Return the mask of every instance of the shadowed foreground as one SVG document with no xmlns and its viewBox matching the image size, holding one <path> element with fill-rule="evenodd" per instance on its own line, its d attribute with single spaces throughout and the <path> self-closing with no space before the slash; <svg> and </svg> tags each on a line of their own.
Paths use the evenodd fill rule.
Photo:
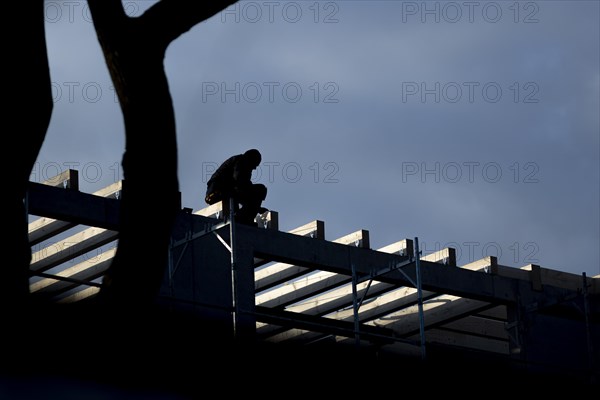
<svg viewBox="0 0 600 400">
<path fill-rule="evenodd" d="M 14 318 L 9 326 L 14 327 L 2 341 L 5 346 L 0 377 L 0 399 L 76 399 L 92 395 L 96 398 L 125 399 L 171 399 L 204 398 L 215 391 L 225 394 L 241 391 L 246 394 L 277 397 L 285 393 L 303 397 L 327 394 L 339 396 L 356 395 L 356 392 L 422 391 L 426 394 L 450 394 L 454 392 L 463 396 L 481 397 L 481 391 L 472 388 L 486 382 L 496 392 L 512 393 L 521 387 L 535 387 L 538 392 L 549 391 L 555 382 L 574 391 L 590 389 L 586 385 L 561 377 L 520 372 L 503 361 L 429 347 L 427 363 L 411 357 L 378 356 L 376 352 L 364 348 L 360 353 L 352 347 L 336 347 L 326 344 L 308 347 L 297 347 L 262 343 L 252 345 L 235 343 L 225 329 L 189 316 L 157 308 L 134 312 L 110 310 L 97 304 L 78 304 L 74 305 L 45 305 L 31 310 L 27 319 Z"/>
</svg>

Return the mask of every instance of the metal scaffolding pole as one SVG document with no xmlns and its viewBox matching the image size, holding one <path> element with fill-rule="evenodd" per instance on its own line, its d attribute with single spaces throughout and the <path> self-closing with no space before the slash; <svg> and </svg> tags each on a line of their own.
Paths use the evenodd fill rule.
<svg viewBox="0 0 600 400">
<path fill-rule="evenodd" d="M 229 249 L 231 257 L 231 281 L 232 285 L 231 289 L 232 299 L 232 308 L 233 316 L 232 314 L 233 333 L 234 337 L 237 338 L 239 334 L 238 327 L 239 312 L 237 298 L 237 264 L 235 246 L 235 227 L 234 218 L 235 210 L 233 197 L 229 197 L 229 213 L 230 235 L 230 245 Z"/>
<path fill-rule="evenodd" d="M 360 323 L 359 310 L 370 288 L 374 278 L 381 274 L 385 274 L 393 270 L 397 270 L 406 277 L 408 281 L 416 287 L 417 291 L 417 295 L 419 318 L 419 322 L 421 357 L 424 361 L 426 357 L 425 326 L 424 321 L 422 282 L 420 268 L 420 251 L 418 245 L 418 238 L 415 236 L 415 267 L 416 279 L 414 280 L 403 271 L 402 267 L 412 263 L 411 259 L 403 263 L 395 265 L 391 265 L 386 268 L 374 272 L 362 278 L 358 276 L 354 263 L 351 263 L 352 284 L 352 299 L 354 323 L 354 332 L 355 346 L 360 348 Z M 357 285 L 367 279 L 370 281 L 361 298 L 359 299 L 358 294 Z"/>
<path fill-rule="evenodd" d="M 169 279 L 171 280 L 190 242 L 211 233 L 216 235 L 217 238 L 221 243 L 230 253 L 230 262 L 231 274 L 232 318 L 233 334 L 235 338 L 239 338 L 240 333 L 238 329 L 239 325 L 239 306 L 237 300 L 237 277 L 238 273 L 237 268 L 237 256 L 235 247 L 236 237 L 236 233 L 234 217 L 235 213 L 235 201 L 231 196 L 228 201 L 229 203 L 228 218 L 224 212 L 223 219 L 224 223 L 214 225 L 201 232 L 194 234 L 187 235 L 183 240 L 171 244 L 169 260 Z M 230 239 L 228 244 L 216 231 L 216 228 L 222 227 L 226 224 L 229 224 Z M 177 261 L 174 263 L 172 257 L 172 252 L 174 248 L 184 245 L 184 247 Z M 171 281 L 168 283 L 171 285 Z"/>
<path fill-rule="evenodd" d="M 415 259 L 417 287 L 418 305 L 420 326 L 421 356 L 422 360 L 425 360 L 426 356 L 424 320 L 423 305 L 422 285 L 421 281 L 420 260 L 420 254 L 418 238 L 416 236 L 414 240 L 415 244 Z"/>
<path fill-rule="evenodd" d="M 589 317 L 590 313 L 588 301 L 588 286 L 587 277 L 585 271 L 582 274 L 582 291 L 584 311 L 584 315 L 586 335 L 587 346 L 588 360 L 588 366 L 590 373 L 590 383 L 593 383 L 593 372 L 595 367 L 594 362 L 594 350 L 592 342 L 591 333 L 591 329 Z"/>
<path fill-rule="evenodd" d="M 353 307 L 354 323 L 354 327 L 355 345 L 358 349 L 360 346 L 360 325 L 358 312 L 359 308 L 357 292 L 357 286 L 358 280 L 356 271 L 354 263 L 351 264 L 352 276 L 352 287 Z"/>
</svg>

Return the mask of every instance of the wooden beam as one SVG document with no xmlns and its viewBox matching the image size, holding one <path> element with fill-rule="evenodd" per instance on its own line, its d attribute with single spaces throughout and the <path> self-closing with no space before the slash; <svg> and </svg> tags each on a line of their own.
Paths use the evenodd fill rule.
<svg viewBox="0 0 600 400">
<path fill-rule="evenodd" d="M 517 279 L 522 281 L 529 282 L 531 286 L 534 290 L 541 291 L 543 286 L 551 286 L 556 288 L 567 289 L 573 291 L 581 291 L 583 288 L 583 276 L 576 274 L 544 268 L 534 264 L 529 264 L 519 268 L 497 265 L 491 269 L 491 273 L 495 275 Z M 594 277 L 586 277 L 589 293 L 600 293 L 599 281 Z"/>
<path fill-rule="evenodd" d="M 76 226 L 76 223 L 69 221 L 63 221 L 45 217 L 41 217 L 31 222 L 28 226 L 29 240 L 31 247 L 39 243 L 63 232 Z M 106 198 L 119 199 L 122 187 L 122 182 L 120 181 L 108 186 L 93 193 L 94 195 Z"/>
<path fill-rule="evenodd" d="M 314 271 L 314 269 L 287 263 L 273 263 L 255 271 L 255 291 L 261 292 L 279 285 L 283 285 L 287 282 Z M 369 246 L 368 231 L 360 230 L 336 239 L 332 242 L 349 245 Z M 305 225 L 289 232 L 295 232 L 298 234 L 310 235 L 314 232 L 318 233 L 320 221 L 312 221 L 316 228 L 308 227 Z M 324 224 L 321 222 L 321 230 Z M 257 299 L 262 295 L 258 294 Z"/>
<path fill-rule="evenodd" d="M 353 301 L 353 291 L 352 284 L 345 284 L 345 285 L 337 287 L 304 301 L 289 305 L 287 309 L 294 312 L 299 312 L 306 313 L 310 315 L 321 315 L 329 313 L 339 309 L 349 307 Z M 396 289 L 395 285 L 372 280 L 361 282 L 357 284 L 357 295 L 360 300 L 366 294 L 369 299 L 384 292 Z M 378 251 L 395 254 L 406 254 L 407 248 L 411 248 L 413 240 L 405 239 L 379 249 Z M 368 292 L 366 293 L 368 287 Z"/>
<path fill-rule="evenodd" d="M 474 315 L 470 315 L 463 318 L 441 325 L 438 329 L 449 331 L 457 332 L 465 334 L 474 335 L 480 337 L 486 337 L 495 339 L 508 341 L 509 339 L 506 329 L 506 322 Z"/>
<path fill-rule="evenodd" d="M 353 246 L 342 245 L 328 241 L 319 241 L 279 231 L 261 230 L 241 225 L 237 229 L 238 245 L 252 248 L 255 257 L 292 264 L 351 276 L 351 265 L 354 265 L 359 276 L 368 276 L 384 269 L 388 271 L 383 275 L 378 275 L 378 280 L 402 286 L 413 286 L 416 281 L 416 268 L 414 260 L 408 258 Z M 542 292 L 533 292 L 529 283 L 492 274 L 485 274 L 460 268 L 454 268 L 422 260 L 420 264 L 422 288 L 433 292 L 446 293 L 501 304 L 513 304 L 519 301 L 544 307 L 556 304 L 573 295 L 573 291 L 546 286 Z"/>
<path fill-rule="evenodd" d="M 495 265 L 491 270 L 491 274 L 504 277 L 526 281 L 530 281 L 530 275 L 529 271 L 517 268 L 500 265 Z"/>
<path fill-rule="evenodd" d="M 293 229 L 288 232 L 307 237 L 318 239 L 325 239 L 325 231 L 324 222 L 320 220 L 315 220 L 310 222 L 299 227 Z"/>
<path fill-rule="evenodd" d="M 535 264 L 528 264 L 528 265 L 521 267 L 520 270 L 529 271 L 529 275 L 528 277 L 534 287 L 538 287 L 540 291 L 542 285 L 548 285 L 561 288 L 564 288 L 575 291 L 582 291 L 584 282 L 583 276 L 582 275 L 544 268 L 541 267 Z M 586 280 L 588 288 L 588 293 L 594 293 L 595 287 L 594 283 L 595 277 L 586 277 Z M 496 271 L 501 274 L 504 273 L 508 267 Z"/>
<path fill-rule="evenodd" d="M 58 300 L 57 303 L 62 304 L 71 303 L 91 298 L 100 292 L 100 288 L 92 286 L 87 288 L 73 292 L 73 293 Z"/>
<path fill-rule="evenodd" d="M 456 252 L 454 248 L 448 247 L 432 253 L 427 255 L 421 256 L 419 260 L 434 262 L 439 263 L 450 266 L 456 266 Z"/>
<path fill-rule="evenodd" d="M 376 318 L 403 307 L 417 303 L 418 299 L 417 293 L 417 289 L 410 287 L 399 287 L 387 284 L 378 281 L 374 288 L 374 292 L 368 301 L 363 303 L 359 311 L 359 317 L 360 321 L 367 321 Z M 311 302 L 313 301 L 322 302 L 319 306 L 321 313 L 318 315 L 325 315 L 329 318 L 338 320 L 353 321 L 354 317 L 352 285 L 345 285 L 344 289 L 350 293 L 341 298 L 345 302 L 323 302 L 323 298 L 330 295 L 331 291 L 311 298 Z M 288 310 L 311 314 L 315 312 L 314 307 L 313 309 L 302 307 L 304 303 L 300 303 L 300 307 L 288 306 Z M 386 251 L 395 250 L 395 252 L 400 253 L 399 247 L 406 243 L 412 241 L 404 240 L 397 243 L 398 247 L 386 246 Z M 447 252 L 442 251 L 437 254 L 440 258 L 436 261 L 442 263 L 447 261 Z M 362 294 L 369 282 L 364 282 L 357 285 L 357 289 Z M 422 294 L 424 298 L 437 297 L 436 293 L 424 291 Z M 258 332 L 263 335 L 269 334 L 273 331 L 261 326 Z M 466 268 L 475 268 L 482 269 L 485 267 L 479 263 L 474 266 Z M 435 260 L 434 255 L 430 259 Z"/>
<path fill-rule="evenodd" d="M 112 241 L 118 239 L 118 232 L 108 230 L 101 228 L 91 227 L 42 249 L 32 254 L 32 262 L 29 269 L 34 276 L 36 272 L 43 272 L 77 257 Z"/>
<path fill-rule="evenodd" d="M 310 315 L 324 315 L 330 313 L 335 310 L 343 309 L 352 305 L 353 293 L 353 289 L 351 284 L 346 284 L 320 294 L 303 301 L 286 306 L 286 310 L 299 313 L 304 313 Z M 356 291 L 358 299 L 367 300 L 391 291 L 396 288 L 394 285 L 377 281 L 373 281 L 369 282 L 365 281 L 357 284 Z M 369 303 L 368 300 L 365 304 Z"/>
<path fill-rule="evenodd" d="M 325 296 L 331 296 L 330 291 L 343 284 L 347 284 L 352 280 L 351 276 L 341 274 L 337 274 L 326 271 L 319 271 L 285 283 L 280 287 L 274 290 L 267 291 L 256 296 L 256 304 L 260 304 L 267 307 L 281 307 L 290 305 L 305 298 L 314 298 L 318 303 Z M 447 263 L 448 259 L 449 249 L 445 249 L 427 257 L 434 262 Z M 397 242 L 398 248 L 389 247 L 385 250 L 393 250 L 396 254 L 405 253 L 406 244 L 413 242 L 409 240 Z M 354 244 L 361 243 L 357 238 L 356 234 L 351 234 L 338 239 L 342 243 L 346 241 Z M 349 292 L 344 299 L 349 303 L 345 305 L 352 304 L 352 289 L 351 284 L 341 289 Z M 360 286 L 363 288 L 369 283 L 365 283 Z M 399 248 L 404 245 L 404 250 Z"/>
<path fill-rule="evenodd" d="M 102 253 L 100 258 L 82 261 L 74 266 L 66 268 L 55 274 L 57 278 L 70 278 L 81 281 L 91 281 L 103 275 L 111 263 L 116 251 L 116 247 L 114 247 Z M 79 285 L 71 281 L 49 278 L 45 278 L 30 284 L 30 292 L 35 295 L 43 296 L 52 295 L 66 291 Z"/>
<path fill-rule="evenodd" d="M 73 169 L 68 169 L 59 174 L 44 181 L 40 184 L 59 188 L 75 190 L 79 190 L 78 171 Z"/>
<path fill-rule="evenodd" d="M 218 202 L 213 204 L 193 212 L 193 214 L 202 216 L 207 217 L 215 218 L 223 220 L 223 203 L 224 202 L 220 201 Z"/>
<path fill-rule="evenodd" d="M 306 307 L 315 308 L 312 304 L 317 304 L 316 310 L 329 301 L 323 299 L 338 299 L 335 303 L 339 302 L 339 297 L 343 291 L 352 298 L 352 289 L 350 285 L 343 285 L 351 280 L 351 277 L 338 274 L 334 274 L 324 271 L 314 271 L 305 274 L 300 278 L 293 276 L 293 280 L 284 283 L 276 289 L 264 291 L 256 297 L 256 303 L 265 306 L 281 308 L 287 306 L 287 310 L 299 311 L 293 308 L 292 304 L 299 301 Z M 336 239 L 335 242 L 353 245 L 368 246 L 368 231 L 361 230 Z M 278 266 L 282 268 L 275 276 L 283 282 L 287 278 L 282 274 L 292 275 L 292 271 L 296 274 L 311 270 L 302 267 L 279 263 Z M 407 247 L 412 248 L 412 240 L 403 240 L 385 247 L 385 251 L 405 254 Z M 258 322 L 257 327 L 257 333 L 263 335 L 282 329 L 280 327 Z M 376 294 L 387 285 L 371 285 L 371 293 Z M 367 287 L 368 283 L 366 282 L 359 285 L 361 291 Z M 306 315 L 322 315 L 317 312 L 305 312 Z M 307 296 L 311 298 L 310 302 L 306 303 L 301 300 Z M 260 276 L 259 279 L 269 279 L 269 276 Z M 334 303 L 330 303 L 326 306 L 331 308 Z M 319 295 L 320 291 L 325 293 Z"/>
<path fill-rule="evenodd" d="M 373 320 L 380 318 L 386 318 L 386 316 L 403 308 L 416 305 L 418 301 L 417 289 L 410 287 L 398 287 L 380 294 L 369 301 L 364 303 L 359 310 L 359 320 L 362 322 Z M 326 316 L 333 319 L 347 321 L 354 321 L 354 310 L 352 307 L 352 298 L 350 297 L 344 307 L 330 311 Z M 496 257 L 487 257 L 461 267 L 473 271 L 484 271 L 490 266 L 497 262 Z M 430 300 L 432 301 L 440 294 L 424 290 L 422 294 L 424 300 Z M 438 253 L 440 263 L 446 262 L 447 258 L 447 252 L 442 251 Z M 313 333 L 306 333 L 304 339 L 309 338 L 314 340 L 315 336 Z M 269 333 L 265 329 L 261 327 L 260 334 Z M 288 334 L 288 338 L 294 335 Z M 431 259 L 436 260 L 433 256 Z"/>
<path fill-rule="evenodd" d="M 354 327 L 353 323 L 325 318 L 293 313 L 257 306 L 256 309 L 257 319 L 271 324 L 280 325 L 284 325 L 290 328 L 308 329 L 311 331 L 317 331 L 330 334 L 337 334 L 345 336 L 354 336 Z M 389 342 L 392 335 L 392 331 L 387 329 L 373 326 L 364 326 L 365 336 L 372 335 L 380 341 L 385 341 Z"/>
<path fill-rule="evenodd" d="M 255 281 L 255 291 L 260 291 L 277 285 L 281 280 L 285 280 L 284 276 L 289 276 L 294 277 L 302 275 L 306 270 L 306 268 L 284 263 L 269 263 L 264 260 L 255 258 L 255 263 L 258 267 L 254 271 Z M 324 239 L 324 221 L 315 220 L 289 231 L 289 233 L 317 239 Z"/>
<path fill-rule="evenodd" d="M 498 264 L 497 257 L 493 256 L 487 256 L 480 259 L 464 265 L 459 267 L 468 270 L 477 271 L 481 271 L 485 273 L 491 273 L 492 269 L 496 268 Z"/>
<path fill-rule="evenodd" d="M 360 309 L 359 314 L 359 319 L 364 322 L 377 317 L 385 315 L 401 307 L 408 306 L 417 302 L 417 296 L 416 289 L 408 287 L 400 287 L 382 294 L 363 304 Z M 345 321 L 351 324 L 354 320 L 354 311 L 349 305 L 347 308 L 334 311 L 322 316 L 332 319 Z M 313 332 L 305 332 L 302 337 L 295 338 L 298 341 L 315 340 L 319 333 Z M 288 340 L 295 337 L 295 334 L 290 332 L 284 335 L 278 334 L 281 338 L 285 337 Z M 258 332 L 263 335 L 274 333 L 261 327 Z M 422 296 L 427 297 L 434 296 L 434 293 L 425 292 Z"/>
<path fill-rule="evenodd" d="M 453 323 L 456 319 L 492 308 L 494 304 L 444 294 L 437 296 L 433 292 L 423 291 L 424 300 L 423 307 L 425 324 L 426 328 L 443 325 L 447 326 Z M 377 305 L 371 307 L 384 318 L 373 319 L 367 324 L 382 325 L 389 324 L 397 335 L 405 338 L 407 334 L 418 333 L 420 321 L 416 301 L 416 289 L 408 288 L 406 294 L 397 301 L 411 305 L 400 309 L 397 306 L 395 312 L 388 303 L 388 310 Z M 480 271 L 484 273 L 497 265 L 497 257 L 487 257 L 466 265 L 460 268 L 475 271 Z M 361 310 L 360 315 L 361 321 L 371 319 L 365 310 Z M 352 317 L 346 310 L 346 315 L 340 314 L 334 317 L 347 320 Z M 490 321 L 489 325 L 494 323 L 489 320 L 475 316 L 471 321 Z"/>
<path fill-rule="evenodd" d="M 28 212 L 32 215 L 36 215 L 66 221 L 73 223 L 115 230 L 118 230 L 119 214 L 119 201 L 115 199 L 105 198 L 91 194 L 83 193 L 72 190 L 66 190 L 32 182 L 29 182 L 28 191 Z"/>
<path fill-rule="evenodd" d="M 403 286 L 382 294 L 362 305 L 359 311 L 359 319 L 362 321 L 369 321 L 388 314 L 397 310 L 418 303 L 418 297 L 417 289 L 410 287 Z M 354 313 L 353 309 L 347 308 L 334 311 L 327 315 L 332 318 L 343 320 L 354 320 Z M 436 292 L 423 291 L 422 295 L 424 299 L 432 298 L 437 296 Z"/>
<path fill-rule="evenodd" d="M 284 342 L 289 343 L 295 343 L 300 342 L 299 338 L 305 339 L 310 336 L 310 338 L 321 338 L 325 335 L 330 335 L 330 333 L 321 331 L 317 331 L 309 329 L 304 329 L 298 328 L 288 325 L 280 324 L 282 325 L 276 325 L 272 323 L 263 323 L 262 325 L 267 328 L 279 327 L 282 329 L 271 329 L 265 332 L 265 330 L 258 330 L 257 333 L 262 340 L 274 343 L 280 343 Z M 309 341 L 304 341 L 301 343 L 306 343 Z M 268 336 L 264 334 L 268 332 Z"/>
<path fill-rule="evenodd" d="M 237 230 L 238 234 L 238 244 L 252 248 L 256 257 L 350 275 L 351 271 L 351 264 L 355 264 L 358 274 L 365 276 L 391 266 L 402 265 L 402 272 L 392 269 L 383 276 L 379 276 L 377 280 L 410 287 L 416 279 L 414 262 L 404 265 L 408 258 L 367 249 L 333 243 L 329 241 L 319 241 L 283 232 L 268 230 L 257 230 L 251 227 L 239 226 Z M 529 300 L 544 303 L 555 302 L 567 295 L 567 291 L 545 289 L 543 293 L 533 294 L 528 286 L 511 279 L 491 274 L 484 274 L 459 268 L 450 268 L 446 266 L 421 260 L 422 289 L 443 293 L 447 293 L 505 304 L 518 301 L 519 296 L 527 295 Z M 405 276 L 411 277 L 412 281 Z"/>
<path fill-rule="evenodd" d="M 355 261 L 360 273 L 365 273 L 374 268 L 403 262 L 408 258 L 384 253 L 368 249 L 347 245 L 325 240 L 316 240 L 284 232 L 276 232 L 268 230 L 257 230 L 251 227 L 242 226 L 238 228 L 238 242 L 252 248 L 256 256 L 271 260 L 301 265 L 306 267 L 327 270 L 334 272 L 350 273 L 349 262 Z"/>
<path fill-rule="evenodd" d="M 256 295 L 256 304 L 266 307 L 281 307 L 314 295 L 327 289 L 348 281 L 351 277 L 346 276 L 326 271 L 315 271 L 311 269 L 305 269 L 305 274 L 291 281 L 283 281 L 279 287 L 264 291 Z M 368 231 L 364 230 L 360 230 L 334 240 L 334 242 L 358 247 L 369 246 Z M 277 276 L 286 280 L 286 275 L 285 271 L 279 270 Z"/>
<path fill-rule="evenodd" d="M 414 254 L 414 244 L 412 239 L 404 239 L 390 244 L 385 246 L 378 249 L 378 251 L 391 254 L 397 254 L 403 256 L 412 257 Z"/>
<path fill-rule="evenodd" d="M 438 296 L 432 292 L 424 291 L 423 296 L 425 300 L 423 306 L 425 318 L 426 326 L 439 325 L 442 321 L 453 320 L 466 312 L 470 313 L 477 312 L 491 308 L 493 304 L 467 299 L 463 302 L 460 297 L 444 295 Z M 403 308 L 395 307 L 396 311 L 389 313 L 393 309 L 388 305 L 389 310 L 381 309 L 379 306 L 373 307 L 376 311 L 381 311 L 380 315 L 385 315 L 385 321 L 392 320 L 394 315 L 409 315 L 410 321 L 403 320 L 402 325 L 402 329 L 414 329 L 414 316 L 416 311 L 418 316 L 418 307 L 416 304 L 416 289 L 412 288 L 406 288 L 406 292 L 400 301 L 405 304 L 410 304 L 410 308 Z M 497 264 L 497 258 L 490 256 L 466 265 L 460 268 L 473 271 L 480 271 L 484 273 Z M 361 320 L 371 319 L 368 314 L 361 312 L 360 315 Z M 336 315 L 337 318 L 347 319 L 351 316 Z M 403 336 L 400 330 L 394 330 L 395 333 Z M 380 324 L 383 322 L 378 322 L 374 321 L 373 324 Z M 458 308 L 455 304 L 459 304 Z"/>
<path fill-rule="evenodd" d="M 273 211 L 269 210 L 259 215 L 255 219 L 256 224 L 263 228 L 270 229 L 279 230 L 279 215 L 277 211 Z M 224 221 L 228 219 L 228 216 L 224 216 L 223 213 L 224 205 L 222 200 L 218 202 L 193 212 L 194 215 L 198 215 L 211 218 L 219 219 Z"/>
<path fill-rule="evenodd" d="M 339 243 L 343 244 L 352 245 L 359 248 L 364 248 L 369 249 L 370 247 L 369 230 L 359 229 L 361 230 L 356 231 L 334 240 L 333 243 Z"/>
<path fill-rule="evenodd" d="M 93 195 L 112 199 L 120 199 L 121 197 L 123 182 L 120 180 L 107 186 L 97 191 L 93 192 Z"/>
<path fill-rule="evenodd" d="M 28 224 L 29 238 L 30 246 L 33 246 L 46 240 L 78 225 L 72 222 L 57 220 L 52 218 L 40 217 Z"/>
<path fill-rule="evenodd" d="M 256 295 L 256 304 L 271 308 L 281 308 L 300 300 L 314 296 L 329 288 L 348 282 L 351 278 L 347 276 L 326 271 L 315 271 L 289 282 L 287 282 L 279 287 L 262 292 Z"/>
<path fill-rule="evenodd" d="M 462 333 L 439 329 L 432 329 L 427 331 L 425 337 L 427 343 L 435 343 L 472 349 L 506 355 L 509 355 L 509 345 L 508 341 L 495 339 L 495 338 L 470 335 Z M 416 335 L 410 338 L 417 340 L 418 338 Z"/>
<path fill-rule="evenodd" d="M 436 326 L 476 312 L 491 307 L 491 303 L 450 295 L 441 295 L 425 300 L 423 304 L 424 320 L 426 329 L 430 327 Z M 413 305 L 388 314 L 381 318 L 367 322 L 367 324 L 375 326 L 383 326 L 394 330 L 394 333 L 400 337 L 407 337 L 419 333 L 420 320 L 418 306 Z"/>
<path fill-rule="evenodd" d="M 365 321 L 372 320 L 407 306 L 416 304 L 418 300 L 417 289 L 412 287 L 400 287 L 391 291 L 378 296 L 375 300 L 364 305 L 359 311 L 359 317 L 361 321 Z M 485 269 L 497 262 L 495 257 L 487 257 L 461 267 L 467 270 L 478 271 L 485 271 Z M 348 320 L 354 318 L 353 314 L 353 310 L 348 309 L 337 311 L 329 316 L 333 318 Z M 439 295 L 439 293 L 424 290 L 422 293 L 423 299 L 432 299 Z M 433 262 L 438 262 L 442 264 L 447 260 L 447 252 L 441 251 L 438 253 L 439 259 Z M 436 260 L 432 256 L 431 260 Z"/>
<path fill-rule="evenodd" d="M 490 319 L 494 319 L 503 321 L 507 321 L 508 317 L 507 308 L 505 305 L 499 305 L 486 310 L 479 311 L 475 315 Z"/>
</svg>

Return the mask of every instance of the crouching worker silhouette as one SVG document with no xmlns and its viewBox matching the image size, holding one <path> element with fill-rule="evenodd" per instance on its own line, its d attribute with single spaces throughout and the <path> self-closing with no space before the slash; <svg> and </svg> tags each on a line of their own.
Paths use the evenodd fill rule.
<svg viewBox="0 0 600 400">
<path fill-rule="evenodd" d="M 234 213 L 234 217 L 237 222 L 249 225 L 255 225 L 254 221 L 257 214 L 269 211 L 261 205 L 267 194 L 267 189 L 265 185 L 252 183 L 251 179 L 252 171 L 257 168 L 262 159 L 261 154 L 257 149 L 251 149 L 241 154 L 232 156 L 222 163 L 219 167 L 212 175 L 207 184 L 207 188 L 205 202 L 210 205 L 223 200 L 223 211 L 225 219 L 229 217 L 229 206 L 230 198 L 233 197 Z"/>
</svg>

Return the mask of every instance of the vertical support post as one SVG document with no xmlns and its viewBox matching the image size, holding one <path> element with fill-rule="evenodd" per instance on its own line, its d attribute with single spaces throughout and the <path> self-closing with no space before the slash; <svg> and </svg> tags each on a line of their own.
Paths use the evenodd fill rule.
<svg viewBox="0 0 600 400">
<path fill-rule="evenodd" d="M 354 263 L 351 263 L 352 279 L 352 290 L 353 306 L 354 324 L 354 328 L 355 344 L 356 348 L 360 348 L 360 335 L 359 328 L 360 328 L 358 312 L 358 307 L 357 284 L 357 276 L 355 267 Z"/>
<path fill-rule="evenodd" d="M 235 210 L 235 203 L 233 198 L 230 198 L 229 203 L 230 242 L 231 262 L 231 285 L 233 320 L 233 335 L 235 340 L 240 344 L 252 344 L 255 338 L 256 326 L 254 281 L 254 255 L 252 250 L 244 240 L 244 236 L 237 237 L 238 230 L 236 226 L 234 218 Z"/>
<path fill-rule="evenodd" d="M 423 303 L 422 284 L 421 280 L 420 261 L 420 253 L 419 246 L 418 237 L 415 237 L 414 241 L 415 245 L 415 264 L 416 270 L 417 292 L 418 299 L 419 321 L 421 349 L 421 356 L 423 362 L 426 357 L 425 337 Z"/>
<path fill-rule="evenodd" d="M 582 276 L 583 281 L 582 288 L 583 301 L 585 320 L 585 325 L 587 345 L 588 361 L 588 365 L 590 373 L 590 379 L 592 379 L 594 368 L 595 367 L 593 353 L 594 351 L 592 343 L 591 335 L 590 331 L 591 329 L 589 321 L 589 311 L 588 296 L 587 285 L 588 285 L 586 273 L 583 271 Z"/>
<path fill-rule="evenodd" d="M 168 279 L 169 295 L 173 296 L 173 256 L 174 242 L 173 237 L 171 237 L 169 246 L 168 255 Z"/>
<path fill-rule="evenodd" d="M 523 328 L 524 324 L 521 306 L 521 296 L 520 293 L 517 297 L 515 304 L 506 304 L 507 316 L 507 321 L 505 324 L 505 329 L 508 335 L 509 341 L 509 352 L 512 357 L 519 359 L 524 360 L 526 356 L 526 339 L 523 335 Z"/>
<path fill-rule="evenodd" d="M 27 190 L 23 199 L 26 223 L 29 223 L 29 191 Z"/>
<path fill-rule="evenodd" d="M 229 213 L 230 235 L 230 249 L 231 271 L 231 280 L 232 310 L 233 315 L 232 316 L 233 332 L 234 338 L 238 338 L 238 325 L 239 311 L 236 297 L 237 289 L 237 281 L 236 283 L 237 273 L 235 243 L 234 205 L 234 201 L 233 197 L 229 197 Z"/>
</svg>

